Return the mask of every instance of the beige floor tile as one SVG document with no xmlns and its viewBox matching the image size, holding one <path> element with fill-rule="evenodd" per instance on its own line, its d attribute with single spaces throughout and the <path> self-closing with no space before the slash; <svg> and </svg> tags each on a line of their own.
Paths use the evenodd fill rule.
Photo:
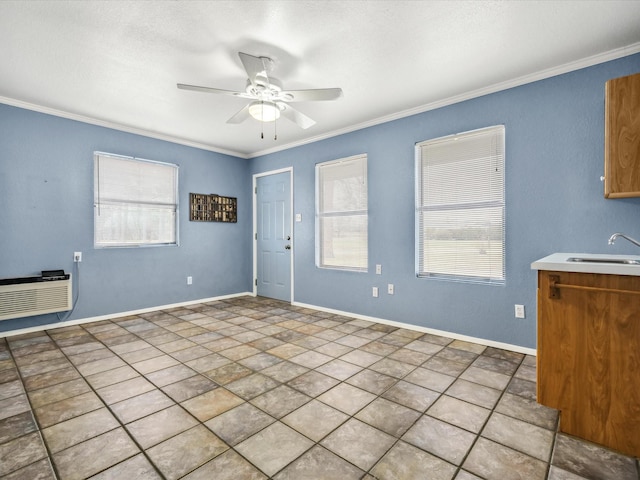
<svg viewBox="0 0 640 480">
<path fill-rule="evenodd" d="M 58 480 L 55 474 L 49 458 L 44 458 L 36 462 L 30 464 L 3 477 L 3 480 L 22 480 L 26 479 L 33 480 Z"/>
<path fill-rule="evenodd" d="M 34 413 L 41 427 L 45 428 L 50 426 L 103 407 L 104 403 L 99 398 L 92 390 L 85 393 L 34 409 Z"/>
<path fill-rule="evenodd" d="M 341 383 L 335 387 L 316 398 L 320 401 L 349 415 L 352 415 L 374 400 L 376 396 L 366 391 L 345 383 Z"/>
<path fill-rule="evenodd" d="M 177 364 L 177 365 L 151 372 L 145 375 L 148 380 L 158 387 L 162 387 L 191 377 L 197 375 L 197 372 L 182 364 Z"/>
<path fill-rule="evenodd" d="M 57 384 L 80 378 L 80 375 L 76 369 L 72 367 L 68 367 L 50 372 L 39 374 L 24 378 L 25 389 L 29 391 L 56 385 Z"/>
<path fill-rule="evenodd" d="M 375 466 L 371 471 L 375 478 L 382 480 L 400 479 L 407 480 L 420 480 L 424 479 L 435 480 L 448 480 L 452 479 L 456 471 L 456 467 L 436 457 L 413 446 L 401 441 L 396 444 Z"/>
<path fill-rule="evenodd" d="M 122 401 L 114 404 L 110 405 L 111 410 L 122 423 L 126 424 L 171 406 L 175 403 L 160 390 L 152 390 L 145 393 Z"/>
<path fill-rule="evenodd" d="M 101 397 L 103 401 L 109 405 L 141 394 L 155 389 L 154 385 L 148 381 L 143 377 L 140 376 L 127 380 L 96 390 L 97 394 Z"/>
<path fill-rule="evenodd" d="M 254 373 L 254 374 L 247 376 L 226 385 L 227 386 L 224 387 L 246 400 L 249 400 L 270 390 L 278 386 L 278 382 L 267 376 L 263 375 L 260 373 Z"/>
<path fill-rule="evenodd" d="M 319 443 L 324 447 L 366 471 L 376 463 L 394 443 L 397 439 L 356 419 L 352 419 L 339 427 Z"/>
<path fill-rule="evenodd" d="M 233 450 L 228 450 L 184 477 L 184 480 L 209 480 L 213 479 L 218 480 L 265 480 L 268 478 Z"/>
<path fill-rule="evenodd" d="M 236 450 L 267 475 L 272 476 L 292 461 L 301 455 L 307 450 L 313 446 L 313 442 L 282 423 L 278 422 L 273 424 L 236 446 Z"/>
<path fill-rule="evenodd" d="M 438 392 L 404 381 L 399 381 L 383 393 L 382 397 L 421 412 L 423 412 L 435 402 L 441 396 Z"/>
<path fill-rule="evenodd" d="M 224 441 L 231 446 L 238 444 L 265 427 L 275 422 L 275 419 L 249 403 L 243 403 L 238 406 L 216 416 L 206 422 L 205 425 Z"/>
<path fill-rule="evenodd" d="M 463 465 L 465 469 L 479 476 L 488 480 L 502 480 L 506 478 L 514 478 L 516 471 L 520 477 L 529 480 L 541 480 L 545 478 L 546 474 L 547 464 L 539 460 L 504 446 L 483 438 L 480 438 L 475 444 Z"/>
<path fill-rule="evenodd" d="M 129 366 L 126 365 L 115 369 L 85 377 L 88 383 L 95 389 L 97 389 L 127 380 L 140 376 L 138 372 Z"/>
<path fill-rule="evenodd" d="M 172 383 L 163 387 L 162 390 L 176 402 L 181 402 L 217 388 L 217 384 L 202 375 L 195 375 L 180 381 Z"/>
<path fill-rule="evenodd" d="M 47 453 L 38 432 L 34 432 L 9 441 L 0 445 L 0 477 L 11 473 L 47 456 Z"/>
<path fill-rule="evenodd" d="M 316 400 L 311 401 L 283 418 L 282 422 L 288 425 L 309 438 L 317 442 L 334 430 L 348 419 L 349 415 Z"/>
<path fill-rule="evenodd" d="M 357 413 L 355 417 L 363 422 L 375 427 L 395 437 L 399 437 L 420 417 L 420 413 L 414 410 L 391 401 L 381 398 L 377 398 Z"/>
<path fill-rule="evenodd" d="M 26 411 L 6 418 L 0 421 L 0 445 L 14 439 L 33 432 L 37 430 L 38 427 L 31 411 Z"/>
<path fill-rule="evenodd" d="M 151 448 L 147 452 L 151 460 L 167 479 L 174 480 L 203 465 L 230 448 L 203 425 L 198 425 Z"/>
<path fill-rule="evenodd" d="M 69 480 L 80 480 L 91 476 L 124 460 L 137 454 L 139 450 L 135 444 L 122 428 L 119 428 L 93 438 L 64 450 L 53 455 L 53 460 L 62 479 Z"/>
<path fill-rule="evenodd" d="M 251 403 L 276 418 L 280 418 L 308 402 L 312 399 L 304 394 L 285 385 L 282 385 L 261 395 L 250 400 Z"/>
<path fill-rule="evenodd" d="M 79 378 L 51 386 L 36 390 L 30 391 L 28 395 L 32 406 L 36 408 L 40 407 L 85 393 L 91 390 L 85 379 Z"/>
<path fill-rule="evenodd" d="M 428 415 L 424 415 L 410 428 L 402 438 L 402 440 L 439 457 L 455 465 L 459 465 L 464 459 L 477 437 L 472 433 L 450 424 L 431 417 Z"/>
<path fill-rule="evenodd" d="M 182 402 L 182 406 L 199 420 L 204 422 L 228 410 L 241 404 L 244 400 L 223 387 L 221 387 Z"/>
<path fill-rule="evenodd" d="M 315 446 L 292 463 L 274 477 L 274 480 L 357 480 L 361 479 L 364 473 L 363 471 L 322 447 Z"/>
<path fill-rule="evenodd" d="M 159 480 L 163 479 L 160 475 L 144 455 L 139 454 L 118 464 L 92 477 L 91 480 L 115 480 L 127 478 L 138 480 Z"/>
<path fill-rule="evenodd" d="M 553 432 L 520 420 L 497 413 L 493 413 L 482 432 L 482 436 L 541 460 L 545 462 L 549 462 L 554 438 Z"/>
<path fill-rule="evenodd" d="M 383 480 L 387 479 L 484 480 L 519 478 L 538 480 L 638 479 L 638 460 L 556 432 L 559 412 L 536 403 L 534 356 L 292 305 L 277 300 L 248 296 L 214 301 L 0 339 L 0 476 L 8 480 L 131 479 L 293 480 Z"/>
<path fill-rule="evenodd" d="M 474 433 L 479 433 L 485 423 L 491 412 L 490 410 L 450 397 L 443 395 L 428 409 L 427 414 L 438 419 L 465 429 Z"/>
<path fill-rule="evenodd" d="M 142 448 L 146 449 L 163 441 L 198 424 L 197 420 L 178 405 L 175 405 L 159 411 L 135 421 L 127 424 L 126 429 L 135 439 Z"/>
<path fill-rule="evenodd" d="M 322 365 L 316 369 L 316 371 L 337 379 L 343 381 L 361 371 L 363 367 L 339 359 L 335 359 Z"/>
<path fill-rule="evenodd" d="M 110 412 L 105 408 L 101 408 L 54 425 L 42 430 L 43 437 L 52 453 L 58 452 L 84 441 L 119 427 L 120 425 Z"/>
</svg>

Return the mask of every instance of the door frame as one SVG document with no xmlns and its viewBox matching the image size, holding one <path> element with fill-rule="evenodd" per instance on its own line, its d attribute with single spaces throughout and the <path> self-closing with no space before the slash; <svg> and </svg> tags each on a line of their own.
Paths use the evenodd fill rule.
<svg viewBox="0 0 640 480">
<path fill-rule="evenodd" d="M 294 206 L 293 199 L 294 201 L 293 174 L 293 166 L 283 168 L 255 174 L 252 177 L 252 192 L 253 214 L 253 229 L 252 233 L 253 241 L 253 296 L 257 296 L 257 279 L 258 263 L 257 245 L 258 241 L 257 234 L 257 178 L 289 172 L 290 192 L 290 210 L 289 214 L 290 220 L 290 231 L 292 237 L 290 255 L 290 282 L 291 286 L 290 299 L 292 305 L 294 301 L 294 262 L 295 242 L 293 214 Z"/>
</svg>

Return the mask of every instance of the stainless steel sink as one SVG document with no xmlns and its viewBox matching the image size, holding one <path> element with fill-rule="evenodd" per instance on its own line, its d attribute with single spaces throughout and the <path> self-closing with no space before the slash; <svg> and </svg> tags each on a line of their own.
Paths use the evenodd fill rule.
<svg viewBox="0 0 640 480">
<path fill-rule="evenodd" d="M 640 261 L 639 260 L 623 258 L 613 258 L 615 259 L 607 258 L 595 258 L 575 257 L 571 257 L 566 260 L 570 262 L 595 263 L 604 263 L 617 264 L 636 265 L 640 265 Z"/>
</svg>

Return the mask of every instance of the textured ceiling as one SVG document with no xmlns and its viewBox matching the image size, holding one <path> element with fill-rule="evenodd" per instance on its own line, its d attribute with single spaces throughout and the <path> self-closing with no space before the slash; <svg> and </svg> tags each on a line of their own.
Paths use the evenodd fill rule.
<svg viewBox="0 0 640 480">
<path fill-rule="evenodd" d="M 5 1 L 0 1 L 0 102 L 15 105 L 245 157 L 271 152 L 521 83 L 640 51 L 640 1 L 629 1 L 343 1 Z M 225 122 L 248 102 L 244 99 L 176 89 L 177 82 L 243 91 L 247 77 L 236 52 L 272 57 L 276 64 L 272 73 L 289 89 L 342 87 L 345 97 L 333 102 L 295 103 L 295 107 L 318 122 L 306 131 L 285 119 L 277 121 L 277 140 L 273 139 L 274 123 L 264 124 L 264 139 L 259 138 L 262 125 L 252 118 L 237 126 Z"/>
</svg>

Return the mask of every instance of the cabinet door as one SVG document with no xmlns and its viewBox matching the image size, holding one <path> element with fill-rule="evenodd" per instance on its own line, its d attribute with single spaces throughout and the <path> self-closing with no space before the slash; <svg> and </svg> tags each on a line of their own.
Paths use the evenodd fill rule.
<svg viewBox="0 0 640 480">
<path fill-rule="evenodd" d="M 566 272 L 539 272 L 538 311 L 538 401 L 543 404 L 561 410 L 560 423 L 561 431 L 595 442 L 634 456 L 640 456 L 640 295 L 619 292 L 640 290 L 640 277 L 570 273 Z M 555 277 L 558 284 L 570 286 L 552 290 Z M 556 298 L 550 297 L 550 292 L 555 293 Z"/>
<path fill-rule="evenodd" d="M 605 198 L 640 197 L 640 73 L 633 75 L 610 80 L 606 82 L 605 133 Z"/>
</svg>

